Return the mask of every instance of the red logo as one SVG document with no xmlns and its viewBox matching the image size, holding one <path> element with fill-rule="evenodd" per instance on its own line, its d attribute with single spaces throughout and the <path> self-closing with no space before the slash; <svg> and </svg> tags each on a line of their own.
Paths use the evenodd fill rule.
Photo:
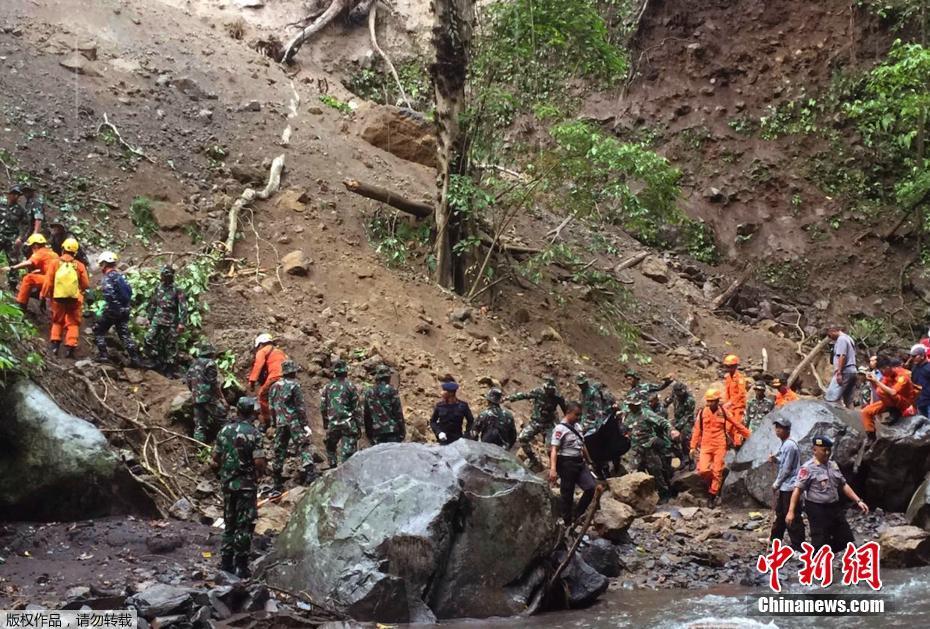
<svg viewBox="0 0 930 629">
<path fill-rule="evenodd" d="M 863 582 L 876 591 L 881 589 L 882 585 L 880 574 L 880 546 L 876 541 L 869 541 L 858 547 L 849 542 L 842 558 L 842 585 L 852 586 Z M 827 544 L 815 550 L 813 546 L 805 542 L 802 546 L 803 552 L 798 555 L 803 565 L 798 572 L 799 584 L 809 586 L 817 585 L 823 588 L 829 587 L 833 582 L 833 562 L 835 555 Z M 778 570 L 796 553 L 777 539 L 772 542 L 771 553 L 758 556 L 756 567 L 761 574 L 769 573 L 769 587 L 776 592 L 782 591 Z"/>
</svg>

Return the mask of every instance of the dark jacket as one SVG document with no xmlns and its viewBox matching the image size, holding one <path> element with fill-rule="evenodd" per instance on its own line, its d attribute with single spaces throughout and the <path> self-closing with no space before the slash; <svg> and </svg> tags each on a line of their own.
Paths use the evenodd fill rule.
<svg viewBox="0 0 930 629">
<path fill-rule="evenodd" d="M 444 401 L 437 402 L 430 421 L 431 428 L 438 439 L 440 433 L 445 433 L 446 439 L 439 443 L 450 444 L 461 438 L 465 432 L 470 434 L 474 420 L 471 410 L 466 402 L 459 400 L 451 404 Z M 463 434 L 463 420 L 465 423 Z"/>
</svg>

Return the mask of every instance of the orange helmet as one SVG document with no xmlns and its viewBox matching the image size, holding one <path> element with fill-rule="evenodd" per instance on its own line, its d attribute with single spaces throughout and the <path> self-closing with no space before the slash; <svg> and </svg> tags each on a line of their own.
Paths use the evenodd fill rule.
<svg viewBox="0 0 930 629">
<path fill-rule="evenodd" d="M 706 392 L 704 397 L 705 401 L 721 400 L 721 392 L 715 388 L 711 388 Z"/>
<path fill-rule="evenodd" d="M 734 366 L 739 365 L 739 357 L 734 354 L 731 354 L 724 357 L 723 362 L 723 366 Z"/>
</svg>

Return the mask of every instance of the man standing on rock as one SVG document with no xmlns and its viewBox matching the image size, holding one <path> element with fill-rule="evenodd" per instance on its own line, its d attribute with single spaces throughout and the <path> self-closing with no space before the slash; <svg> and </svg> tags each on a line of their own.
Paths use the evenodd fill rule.
<svg viewBox="0 0 930 629">
<path fill-rule="evenodd" d="M 775 378 L 772 382 L 772 387 L 776 389 L 776 395 L 774 403 L 775 408 L 779 408 L 789 403 L 800 399 L 797 393 L 789 388 L 786 383 L 779 378 Z"/>
<path fill-rule="evenodd" d="M 878 400 L 862 409 L 862 418 L 863 426 L 869 441 L 875 441 L 875 420 L 878 415 L 886 411 L 891 415 L 891 424 L 900 419 L 905 413 L 909 412 L 917 397 L 917 393 L 912 381 L 910 372 L 902 367 L 894 365 L 888 356 L 879 356 L 876 365 L 883 377 L 880 381 L 871 374 L 867 375 L 867 380 L 876 387 Z"/>
<path fill-rule="evenodd" d="M 695 416 L 695 399 L 683 382 L 676 382 L 672 388 L 672 393 L 665 401 L 665 406 L 674 405 L 672 427 L 679 433 L 679 437 L 673 441 L 674 448 L 681 461 L 682 467 L 691 463 L 689 455 L 689 447 Z"/>
<path fill-rule="evenodd" d="M 596 481 L 586 462 L 587 457 L 583 438 L 577 427 L 583 407 L 577 402 L 568 402 L 562 422 L 555 426 L 550 442 L 549 468 L 548 481 L 553 485 L 559 480 L 563 521 L 568 528 L 574 523 L 576 515 L 580 516 L 585 513 L 595 494 Z M 575 509 L 574 505 L 574 494 L 576 486 L 582 490 L 582 496 Z"/>
<path fill-rule="evenodd" d="M 724 378 L 724 388 L 723 405 L 733 423 L 744 427 L 744 415 L 747 402 L 747 390 L 745 377 L 737 370 L 741 360 L 734 353 L 724 357 L 723 364 L 726 374 Z M 737 448 L 742 444 L 742 436 L 730 433 Z"/>
<path fill-rule="evenodd" d="M 284 488 L 284 479 L 283 472 L 289 445 L 296 444 L 300 461 L 300 481 L 304 484 L 309 484 L 316 477 L 311 448 L 309 427 L 303 393 L 297 377 L 298 364 L 291 360 L 287 360 L 281 365 L 282 377 L 271 386 L 269 393 L 269 402 L 275 428 L 274 443 L 274 458 L 272 464 L 272 470 L 274 486 L 273 491 L 280 495 Z"/>
<path fill-rule="evenodd" d="M 468 404 L 458 399 L 457 394 L 459 386 L 451 376 L 445 376 L 442 382 L 442 398 L 436 405 L 430 420 L 430 426 L 440 445 L 450 445 L 464 436 L 470 437 L 474 422 L 474 418 Z"/>
<path fill-rule="evenodd" d="M 212 344 L 205 342 L 199 346 L 197 358 L 192 362 L 185 375 L 184 380 L 191 392 L 194 418 L 194 431 L 193 438 L 202 442 L 207 442 L 217 430 L 217 423 L 227 415 L 226 403 L 224 398 L 219 380 L 219 372 L 215 361 L 216 349 Z"/>
<path fill-rule="evenodd" d="M 556 414 L 557 407 L 564 414 L 567 407 L 564 399 L 559 393 L 555 377 L 550 375 L 546 377 L 543 386 L 535 388 L 527 392 L 518 392 L 507 396 L 505 400 L 509 402 L 525 400 L 532 400 L 533 404 L 530 422 L 522 427 L 518 440 L 530 466 L 535 469 L 541 465 L 533 450 L 533 440 L 539 433 L 544 433 L 547 438 L 557 419 Z"/>
<path fill-rule="evenodd" d="M 257 477 L 265 472 L 266 458 L 261 446 L 261 435 L 252 424 L 255 412 L 256 399 L 252 397 L 241 397 L 237 404 L 237 415 L 220 430 L 212 454 L 212 467 L 217 470 L 222 487 L 224 507 L 224 528 L 221 550 L 221 571 L 234 572 L 241 578 L 251 577 L 248 563 L 257 512 Z"/>
<path fill-rule="evenodd" d="M 386 364 L 380 364 L 374 372 L 375 384 L 366 390 L 364 397 L 363 416 L 366 436 L 373 445 L 394 442 L 400 443 L 404 441 L 406 434 L 406 428 L 402 405 L 397 389 L 390 384 L 391 370 Z"/>
<path fill-rule="evenodd" d="M 855 504 L 866 515 L 870 510 L 847 483 L 836 462 L 829 459 L 834 442 L 828 437 L 822 436 L 813 438 L 813 458 L 801 466 L 798 472 L 797 484 L 792 494 L 790 505 L 785 521 L 789 527 L 795 522 L 801 494 L 805 495 L 805 511 L 807 515 L 812 544 L 816 550 L 828 544 L 834 553 L 839 554 L 844 552 L 848 543 L 855 543 L 854 536 L 846 519 L 844 510 L 839 498 L 840 491 Z"/>
<path fill-rule="evenodd" d="M 625 399 L 629 409 L 624 421 L 629 430 L 631 442 L 631 451 L 634 455 L 636 469 L 649 474 L 655 478 L 656 488 L 661 499 L 667 499 L 670 495 L 669 483 L 670 477 L 670 466 L 666 464 L 671 455 L 671 441 L 681 436 L 676 431 L 672 431 L 668 421 L 644 406 L 641 398 L 636 396 Z"/>
<path fill-rule="evenodd" d="M 763 423 L 764 418 L 775 409 L 774 401 L 766 396 L 766 385 L 764 381 L 759 380 L 753 384 L 754 397 L 748 401 L 745 419 L 751 432 L 755 432 Z"/>
<path fill-rule="evenodd" d="M 281 377 L 281 369 L 283 364 L 288 358 L 284 351 L 276 347 L 273 337 L 269 334 L 263 333 L 257 336 L 254 341 L 255 355 L 252 368 L 248 378 L 250 391 L 254 391 L 256 383 L 259 387 L 258 396 L 260 411 L 260 420 L 263 426 L 267 429 L 271 421 L 270 408 L 268 400 L 268 394 L 272 385 Z"/>
<path fill-rule="evenodd" d="M 840 396 L 846 408 L 853 408 L 855 402 L 857 366 L 855 343 L 851 337 L 842 331 L 840 325 L 831 325 L 826 328 L 826 335 L 834 342 L 833 357 L 833 379 L 840 388 Z"/>
<path fill-rule="evenodd" d="M 726 454 L 731 445 L 731 434 L 735 433 L 743 437 L 748 437 L 750 433 L 743 423 L 734 421 L 721 404 L 721 394 L 719 390 L 711 388 L 705 394 L 705 406 L 698 412 L 693 431 L 690 445 L 691 449 L 690 455 L 692 459 L 698 457 L 697 471 L 709 486 L 709 506 L 714 507 L 722 485 Z"/>
<path fill-rule="evenodd" d="M 911 348 L 908 366 L 910 368 L 912 381 L 922 389 L 917 397 L 915 404 L 917 410 L 920 415 L 928 418 L 930 410 L 930 364 L 926 357 L 926 347 L 922 344 L 916 344 Z"/>
<path fill-rule="evenodd" d="M 778 465 L 776 478 L 772 486 L 774 497 L 774 520 L 771 532 L 770 539 L 782 541 L 786 530 L 789 535 L 791 546 L 796 551 L 801 552 L 801 545 L 805 539 L 804 523 L 797 519 L 789 525 L 785 520 L 790 507 L 792 494 L 796 486 L 798 473 L 800 466 L 800 453 L 796 442 L 790 438 L 791 424 L 790 419 L 779 417 L 773 421 L 775 432 L 782 444 L 778 453 L 769 457 L 769 461 Z"/>
<path fill-rule="evenodd" d="M 476 421 L 474 429 L 474 435 L 476 439 L 482 442 L 495 444 L 507 450 L 512 448 L 517 438 L 513 414 L 509 410 L 502 408 L 503 395 L 501 389 L 495 387 L 489 390 L 485 397 L 488 403 L 488 408 L 479 415 Z"/>
<path fill-rule="evenodd" d="M 590 379 L 585 372 L 579 372 L 576 377 L 576 382 L 579 386 L 582 398 L 581 403 L 582 409 L 578 427 L 582 434 L 597 430 L 611 417 L 615 417 L 616 409 L 616 401 L 612 394 L 600 383 Z"/>
<path fill-rule="evenodd" d="M 324 428 L 326 432 L 325 443 L 330 468 L 335 468 L 337 464 L 337 447 L 338 449 L 338 462 L 342 463 L 356 453 L 360 434 L 358 413 L 360 397 L 356 386 L 347 378 L 348 366 L 343 360 L 337 360 L 333 367 L 334 378 L 325 386 L 321 394 L 320 411 Z"/>
<path fill-rule="evenodd" d="M 150 327 L 144 339 L 144 345 L 146 356 L 152 363 L 153 368 L 167 377 L 174 377 L 178 338 L 184 332 L 187 319 L 187 307 L 186 296 L 175 284 L 175 269 L 168 264 L 161 268 L 160 281 L 155 290 L 148 305 L 147 318 Z"/>
<path fill-rule="evenodd" d="M 100 286 L 103 303 L 103 307 L 94 326 L 95 343 L 98 351 L 97 362 L 110 362 L 106 339 L 107 334 L 111 328 L 115 328 L 118 336 L 129 356 L 131 365 L 137 367 L 141 365 L 139 353 L 130 331 L 129 324 L 133 290 L 121 272 L 116 271 L 117 255 L 110 251 L 104 251 L 97 260 L 103 275 Z"/>
</svg>

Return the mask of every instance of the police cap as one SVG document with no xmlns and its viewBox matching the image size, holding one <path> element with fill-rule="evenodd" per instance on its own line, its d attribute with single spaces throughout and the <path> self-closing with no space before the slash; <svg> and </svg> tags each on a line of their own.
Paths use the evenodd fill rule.
<svg viewBox="0 0 930 629">
<path fill-rule="evenodd" d="M 818 446 L 828 448 L 833 448 L 833 440 L 826 436 L 818 436 L 813 439 L 812 443 L 814 446 Z"/>
</svg>

